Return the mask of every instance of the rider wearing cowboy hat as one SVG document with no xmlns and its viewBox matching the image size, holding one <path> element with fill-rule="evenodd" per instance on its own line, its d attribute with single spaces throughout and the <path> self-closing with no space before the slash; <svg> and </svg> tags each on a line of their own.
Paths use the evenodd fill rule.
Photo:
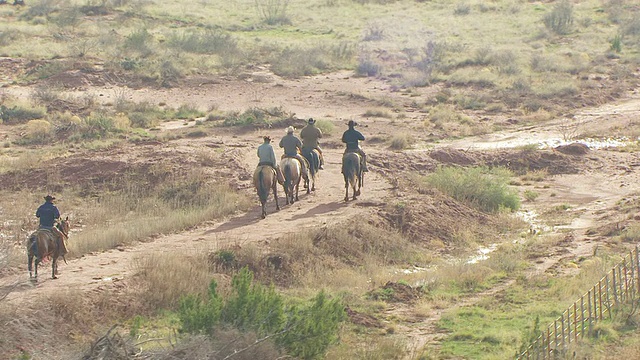
<svg viewBox="0 0 640 360">
<path fill-rule="evenodd" d="M 37 208 L 35 215 L 39 220 L 39 229 L 47 230 L 53 232 L 61 240 L 62 250 L 63 255 L 67 253 L 66 246 L 64 242 L 65 235 L 55 226 L 56 221 L 60 219 L 60 214 L 59 210 L 53 203 L 54 197 L 50 195 L 46 195 L 44 198 L 45 202 Z"/>
<path fill-rule="evenodd" d="M 355 121 L 351 120 L 348 123 L 349 129 L 343 133 L 342 140 L 346 145 L 345 153 L 350 152 L 356 152 L 362 156 L 362 164 L 363 168 L 362 171 L 367 172 L 368 170 L 366 160 L 366 155 L 364 151 L 359 147 L 359 141 L 364 141 L 365 139 L 362 133 L 361 133 L 353 128 L 358 125 Z"/>
<path fill-rule="evenodd" d="M 262 166 L 267 165 L 272 167 L 276 172 L 278 179 L 279 183 L 284 183 L 284 178 L 280 169 L 277 165 L 275 153 L 273 148 L 271 144 L 271 137 L 267 135 L 263 137 L 264 142 L 258 147 L 257 151 L 257 155 L 259 159 L 259 162 L 258 166 Z"/>
<path fill-rule="evenodd" d="M 293 126 L 289 126 L 286 130 L 286 135 L 280 140 L 279 144 L 280 148 L 284 148 L 284 153 L 283 158 L 286 157 L 295 158 L 299 160 L 301 165 L 301 169 L 302 175 L 305 180 L 308 180 L 308 169 L 309 165 L 306 159 L 300 154 L 302 147 L 302 142 L 298 137 L 294 135 L 295 128 Z"/>
<path fill-rule="evenodd" d="M 315 126 L 316 121 L 312 118 L 308 118 L 308 124 L 301 131 L 300 135 L 303 144 L 302 147 L 310 150 L 317 149 L 319 154 L 319 158 L 320 162 L 319 169 L 323 169 L 324 160 L 322 150 L 319 146 L 318 139 L 322 137 L 322 133 L 320 129 Z"/>
</svg>

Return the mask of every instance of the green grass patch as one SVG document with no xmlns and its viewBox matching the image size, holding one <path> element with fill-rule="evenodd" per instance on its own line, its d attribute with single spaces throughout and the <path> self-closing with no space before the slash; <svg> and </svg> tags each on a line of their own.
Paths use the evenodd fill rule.
<svg viewBox="0 0 640 360">
<path fill-rule="evenodd" d="M 508 186 L 509 181 L 512 175 L 508 169 L 502 168 L 495 168 L 477 167 L 471 168 L 439 167 L 434 173 L 424 178 L 424 181 L 446 194 L 458 200 L 466 203 L 483 211 L 492 212 L 496 212 L 502 209 L 507 209 L 514 211 L 518 209 L 520 205 L 520 201 L 516 191 Z"/>
</svg>

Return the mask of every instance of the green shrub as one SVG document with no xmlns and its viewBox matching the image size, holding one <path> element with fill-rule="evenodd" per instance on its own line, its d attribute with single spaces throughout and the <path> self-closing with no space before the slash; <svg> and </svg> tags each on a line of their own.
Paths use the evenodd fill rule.
<svg viewBox="0 0 640 360">
<path fill-rule="evenodd" d="M 360 76 L 376 76 L 380 73 L 381 69 L 381 65 L 372 60 L 368 57 L 364 56 L 359 58 L 358 64 L 356 68 L 356 74 Z"/>
<path fill-rule="evenodd" d="M 335 125 L 330 121 L 322 119 L 317 119 L 316 123 L 316 127 L 321 130 L 324 136 L 328 136 L 332 135 L 335 130 Z"/>
<path fill-rule="evenodd" d="M 532 202 L 536 200 L 539 196 L 540 195 L 538 192 L 530 190 L 525 190 L 524 195 L 525 199 L 528 201 Z"/>
<path fill-rule="evenodd" d="M 546 14 L 543 20 L 546 27 L 557 34 L 562 35 L 568 34 L 571 30 L 571 27 L 573 23 L 573 6 L 571 2 L 567 0 L 563 0 L 556 4 L 553 9 L 550 13 Z"/>
<path fill-rule="evenodd" d="M 224 301 L 217 293 L 217 282 L 211 281 L 207 298 L 202 299 L 194 295 L 184 296 L 180 301 L 178 313 L 182 332 L 213 334 L 219 326 L 230 325 L 244 332 L 252 331 L 262 336 L 275 336 L 277 344 L 285 349 L 292 356 L 304 359 L 318 359 L 325 353 L 329 345 L 337 341 L 339 326 L 346 318 L 344 307 L 338 300 L 331 299 L 322 291 L 306 306 L 298 304 L 287 306 L 282 296 L 272 287 L 267 287 L 253 282 L 253 273 L 245 267 L 232 278 L 232 295 Z"/>
<path fill-rule="evenodd" d="M 205 115 L 202 111 L 198 110 L 195 106 L 186 104 L 182 104 L 184 105 L 179 106 L 175 113 L 175 118 L 180 119 L 193 119 L 197 117 L 201 117 Z"/>
<path fill-rule="evenodd" d="M 271 126 L 276 121 L 287 117 L 288 114 L 280 107 L 269 108 L 271 109 L 251 108 L 242 113 L 236 112 L 238 111 L 231 112 L 226 115 L 222 124 L 224 126 L 247 126 L 251 125 L 257 127 Z"/>
<path fill-rule="evenodd" d="M 0 105 L 0 120 L 2 120 L 2 123 L 9 124 L 22 124 L 28 121 L 38 119 L 43 119 L 46 115 L 46 109 L 42 107 L 25 107 L 17 105 L 10 107 L 4 105 Z"/>
<path fill-rule="evenodd" d="M 291 21 L 287 14 L 287 7 L 290 0 L 256 0 L 255 3 L 257 11 L 263 22 L 269 25 L 290 25 Z"/>
<path fill-rule="evenodd" d="M 615 52 L 617 53 L 621 53 L 622 51 L 622 36 L 618 34 L 610 41 L 610 50 Z"/>
<path fill-rule="evenodd" d="M 286 323 L 285 332 L 277 338 L 277 343 L 285 348 L 290 355 L 304 359 L 318 359 L 322 358 L 329 346 L 338 341 L 338 332 L 340 324 L 346 320 L 346 314 L 343 305 L 337 300 L 331 300 L 322 290 L 312 301 L 311 305 L 307 307 L 298 306 L 291 309 Z"/>
<path fill-rule="evenodd" d="M 116 127 L 113 118 L 103 113 L 96 113 L 86 117 L 80 127 L 78 136 L 83 139 L 100 139 L 108 137 L 108 135 L 116 130 Z"/>
<path fill-rule="evenodd" d="M 436 172 L 426 177 L 425 181 L 442 192 L 460 201 L 466 202 L 471 206 L 475 207 L 482 211 L 495 212 L 503 208 L 513 210 L 517 210 L 520 205 L 520 201 L 515 190 L 510 188 L 508 184 L 511 174 L 509 170 L 504 168 L 497 168 L 475 167 L 471 168 L 439 167 Z"/>
<path fill-rule="evenodd" d="M 143 57 L 147 57 L 154 53 L 151 43 L 153 39 L 152 35 L 145 29 L 140 29 L 133 32 L 127 36 L 122 46 L 129 53 L 137 54 Z"/>
<path fill-rule="evenodd" d="M 188 52 L 199 54 L 220 54 L 235 53 L 239 51 L 237 40 L 228 33 L 218 29 L 207 29 L 203 31 L 195 30 L 187 32 L 174 33 L 168 37 L 168 46 L 177 49 Z"/>
</svg>

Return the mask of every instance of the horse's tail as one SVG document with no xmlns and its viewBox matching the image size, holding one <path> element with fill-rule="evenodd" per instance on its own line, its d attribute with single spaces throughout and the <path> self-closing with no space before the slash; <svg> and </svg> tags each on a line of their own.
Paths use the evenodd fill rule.
<svg viewBox="0 0 640 360">
<path fill-rule="evenodd" d="M 270 186 L 265 184 L 264 168 L 259 170 L 258 176 L 258 180 L 257 189 L 259 198 L 262 203 L 266 203 L 266 202 L 268 198 Z"/>
<path fill-rule="evenodd" d="M 33 256 L 37 256 L 37 241 L 36 232 L 34 232 L 28 237 L 27 242 L 27 253 Z"/>
<path fill-rule="evenodd" d="M 344 155 L 342 172 L 344 176 L 346 186 L 355 186 L 357 177 L 360 169 L 359 170 L 360 164 L 358 155 L 353 153 L 349 153 Z"/>
<path fill-rule="evenodd" d="M 293 181 L 293 177 L 291 165 L 288 161 L 283 161 L 283 166 L 282 170 L 284 174 L 284 188 L 288 190 L 291 185 Z"/>
<path fill-rule="evenodd" d="M 302 154 L 307 160 L 309 164 L 309 169 L 308 173 L 311 178 L 315 180 L 316 174 L 319 168 L 319 159 L 317 151 L 317 150 L 314 149 L 304 148 L 302 150 Z"/>
</svg>

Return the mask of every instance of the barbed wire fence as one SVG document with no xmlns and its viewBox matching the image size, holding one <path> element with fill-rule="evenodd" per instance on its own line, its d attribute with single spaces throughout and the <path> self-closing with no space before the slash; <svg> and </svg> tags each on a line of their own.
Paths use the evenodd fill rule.
<svg viewBox="0 0 640 360">
<path fill-rule="evenodd" d="M 634 301 L 640 292 L 640 263 L 639 250 L 637 246 L 634 250 L 630 251 L 621 262 L 614 267 L 594 286 L 568 309 L 542 332 L 524 352 L 517 357 L 518 360 L 538 360 L 551 359 L 565 352 L 569 345 L 592 333 L 595 323 L 603 320 L 612 318 L 612 311 L 615 307 Z"/>
</svg>

